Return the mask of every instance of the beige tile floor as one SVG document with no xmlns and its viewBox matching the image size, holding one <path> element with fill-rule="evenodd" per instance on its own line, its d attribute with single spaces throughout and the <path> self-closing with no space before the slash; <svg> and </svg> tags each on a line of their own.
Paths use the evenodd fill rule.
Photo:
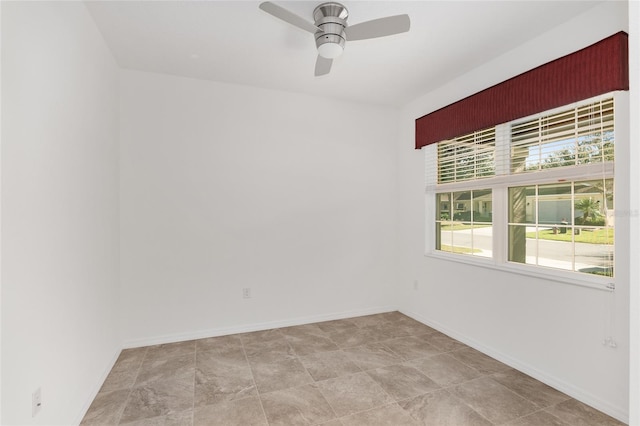
<svg viewBox="0 0 640 426">
<path fill-rule="evenodd" d="M 323 425 L 327 426 L 420 425 L 516 425 L 523 426 L 622 425 L 618 421 L 435 330 L 397 312 L 387 313 L 278 329 L 124 350 L 84 418 L 82 425 L 162 425 L 166 426 L 209 425 Z"/>
</svg>

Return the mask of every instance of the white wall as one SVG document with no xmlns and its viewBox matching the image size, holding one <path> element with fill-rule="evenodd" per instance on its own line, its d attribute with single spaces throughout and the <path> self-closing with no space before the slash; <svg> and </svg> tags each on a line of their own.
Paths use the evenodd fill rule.
<svg viewBox="0 0 640 426">
<path fill-rule="evenodd" d="M 606 2 L 514 50 L 497 58 L 431 93 L 426 94 L 404 108 L 400 122 L 399 155 L 399 284 L 403 292 L 402 310 L 590 404 L 624 421 L 628 415 L 629 349 L 629 280 L 628 237 L 629 217 L 616 219 L 618 239 L 616 281 L 614 336 L 618 344 L 617 350 L 603 346 L 604 326 L 609 317 L 604 311 L 610 293 L 519 275 L 424 257 L 424 161 L 422 152 L 414 150 L 414 119 L 551 60 L 587 46 L 621 30 L 627 30 L 627 2 Z M 631 191 L 637 191 L 638 181 L 629 183 L 629 155 L 620 155 L 616 164 L 617 207 L 623 209 Z M 419 290 L 413 291 L 413 280 L 419 280 Z M 620 137 L 629 130 L 618 129 Z"/>
<path fill-rule="evenodd" d="M 132 346 L 248 330 L 398 308 L 393 285 L 395 278 L 395 142 L 398 116 L 395 110 L 282 92 L 132 71 L 121 71 L 121 273 L 125 346 Z M 242 299 L 243 287 L 251 287 L 252 299 Z"/>
<path fill-rule="evenodd" d="M 117 67 L 83 4 L 78 2 L 33 3 L 2 2 L 2 237 L 2 424 L 77 424 L 121 346 L 118 331 L 118 224 Z M 43 407 L 36 419 L 31 417 L 31 394 L 39 386 L 42 390 Z"/>
</svg>

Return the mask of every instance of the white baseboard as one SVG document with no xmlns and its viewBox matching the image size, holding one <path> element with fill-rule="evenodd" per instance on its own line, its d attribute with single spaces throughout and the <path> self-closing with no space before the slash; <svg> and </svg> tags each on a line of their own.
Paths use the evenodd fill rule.
<svg viewBox="0 0 640 426">
<path fill-rule="evenodd" d="M 400 309 L 400 312 L 453 338 L 485 354 L 502 362 L 507 365 L 528 375 L 570 396 L 575 399 L 595 408 L 612 417 L 624 423 L 628 423 L 629 413 L 624 407 L 615 406 L 608 402 L 586 391 L 536 368 L 532 366 L 473 339 L 454 330 L 450 329 L 442 324 L 428 319 L 413 312 Z"/>
<path fill-rule="evenodd" d="M 122 350 L 118 349 L 114 354 L 111 359 L 111 360 L 103 372 L 99 379 L 93 387 L 81 409 L 79 414 L 76 420 L 75 424 L 79 425 L 84 417 L 88 411 L 91 405 L 105 381 L 108 375 L 114 366 Z"/>
<path fill-rule="evenodd" d="M 123 348 L 131 348 L 170 343 L 213 337 L 271 329 L 341 319 L 394 311 L 398 310 L 396 306 L 386 306 L 384 307 L 371 308 L 308 316 L 250 324 L 246 324 L 238 326 L 217 328 L 158 336 L 128 340 L 124 342 Z"/>
</svg>

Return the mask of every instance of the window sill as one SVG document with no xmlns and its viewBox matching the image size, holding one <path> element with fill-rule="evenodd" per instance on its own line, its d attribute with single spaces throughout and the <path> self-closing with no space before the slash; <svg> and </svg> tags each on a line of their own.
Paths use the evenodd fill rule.
<svg viewBox="0 0 640 426">
<path fill-rule="evenodd" d="M 566 272 L 540 266 L 535 266 L 512 263 L 500 264 L 493 259 L 487 258 L 475 257 L 468 255 L 463 255 L 451 254 L 434 250 L 431 252 L 425 253 L 425 257 L 430 258 L 475 266 L 520 275 L 532 277 L 539 279 L 548 280 L 565 284 L 605 291 L 613 291 L 615 288 L 615 279 L 610 277 L 586 276 L 581 276 L 575 277 L 579 273 L 571 272 Z"/>
</svg>

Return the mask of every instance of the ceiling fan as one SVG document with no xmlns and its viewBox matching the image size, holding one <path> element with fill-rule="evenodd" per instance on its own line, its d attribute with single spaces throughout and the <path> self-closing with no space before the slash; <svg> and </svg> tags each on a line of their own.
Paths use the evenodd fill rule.
<svg viewBox="0 0 640 426">
<path fill-rule="evenodd" d="M 409 31 L 410 27 L 410 20 L 407 14 L 384 17 L 352 25 L 348 25 L 347 20 L 349 13 L 344 5 L 334 2 L 323 3 L 316 7 L 313 13 L 314 24 L 296 14 L 282 7 L 268 1 L 260 4 L 259 8 L 268 13 L 299 28 L 314 34 L 318 53 L 315 68 L 315 77 L 330 73 L 333 60 L 342 54 L 346 41 L 352 41 L 369 39 L 392 35 Z"/>
</svg>

